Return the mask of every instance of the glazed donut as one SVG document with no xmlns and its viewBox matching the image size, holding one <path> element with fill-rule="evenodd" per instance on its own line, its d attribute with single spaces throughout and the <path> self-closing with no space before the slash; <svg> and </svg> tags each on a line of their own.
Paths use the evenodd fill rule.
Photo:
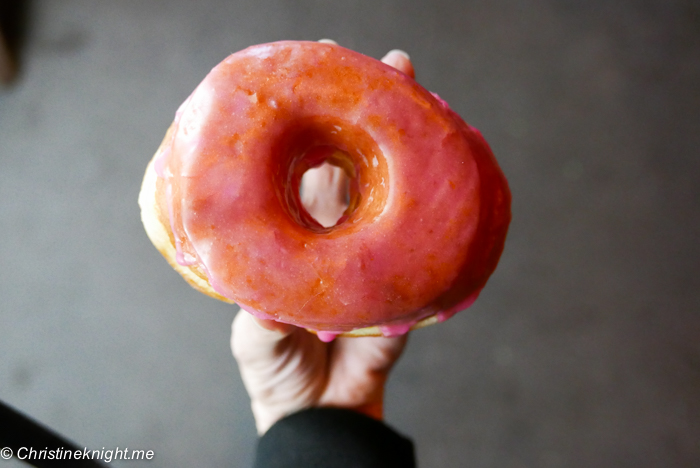
<svg viewBox="0 0 700 468">
<path fill-rule="evenodd" d="M 379 61 L 334 44 L 288 41 L 253 46 L 230 56 L 214 68 L 177 111 L 175 119 L 147 169 L 139 199 L 143 221 L 150 239 L 175 269 L 195 288 L 213 297 L 235 303 L 256 316 L 307 328 L 326 341 L 337 335 L 398 335 L 417 327 L 438 322 L 471 305 L 494 270 L 503 249 L 510 218 L 510 192 L 504 176 L 485 140 L 440 99 L 417 84 L 411 77 Z M 305 209 L 298 196 L 302 174 L 326 161 L 343 168 L 350 178 L 349 207 L 336 225 L 324 228 Z"/>
</svg>

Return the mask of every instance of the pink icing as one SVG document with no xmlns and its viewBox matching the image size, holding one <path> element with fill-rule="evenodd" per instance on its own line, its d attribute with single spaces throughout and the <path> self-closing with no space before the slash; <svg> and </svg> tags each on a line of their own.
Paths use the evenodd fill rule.
<svg viewBox="0 0 700 468">
<path fill-rule="evenodd" d="M 166 178 L 165 171 L 165 167 L 170 151 L 170 146 L 168 145 L 155 159 L 154 163 L 154 167 L 156 174 L 161 178 Z"/>
<path fill-rule="evenodd" d="M 480 178 L 480 164 L 495 162 L 490 155 L 472 154 L 468 129 L 436 94 L 431 95 L 409 78 L 385 66 L 370 64 L 360 54 L 324 44 L 322 52 L 345 67 L 355 66 L 366 78 L 356 81 L 353 74 L 334 75 L 333 68 L 317 67 L 316 45 L 305 43 L 280 43 L 267 46 L 265 57 L 257 57 L 254 48 L 234 55 L 216 68 L 178 110 L 172 139 L 155 160 L 157 176 L 166 179 L 166 201 L 176 249 L 176 261 L 182 266 L 198 265 L 218 293 L 243 305 L 257 316 L 318 330 L 319 340 L 332 341 L 340 332 L 379 323 L 383 336 L 403 335 L 424 316 L 421 312 L 438 308 L 422 297 L 439 297 L 450 289 L 471 260 L 468 256 L 484 209 L 480 190 L 487 185 Z M 344 217 L 337 228 L 314 234 L 294 223 L 279 201 L 279 161 L 267 162 L 275 135 L 283 135 L 297 124 L 277 116 L 294 115 L 301 119 L 316 119 L 323 115 L 333 136 L 317 144 L 318 154 L 309 163 L 323 160 L 334 146 L 351 155 L 357 167 L 374 178 L 374 186 L 365 185 L 360 208 Z M 296 63 L 273 62 L 277 48 L 302 64 L 313 63 L 313 74 L 300 72 Z M 449 310 L 436 313 L 441 322 L 475 302 L 477 291 Z M 493 271 L 479 265 L 469 284 Z M 351 145 L 367 140 L 354 154 Z M 381 125 L 367 125 L 379 116 Z M 426 170 L 426 155 L 430 155 L 430 170 Z M 365 312 L 360 324 L 357 318 L 358 311 Z M 314 99 L 298 98 L 310 92 Z M 173 184 L 178 197 L 173 201 Z M 246 75 L 239 70 L 254 70 Z"/>
<path fill-rule="evenodd" d="M 470 307 L 477 299 L 482 289 L 480 289 L 470 295 L 462 301 L 456 305 L 449 309 L 442 311 L 437 314 L 437 318 L 439 323 L 446 321 L 457 313 Z"/>
<path fill-rule="evenodd" d="M 412 321 L 406 323 L 386 325 L 379 326 L 381 332 L 383 336 L 388 337 L 400 336 L 406 334 L 417 321 Z"/>
<path fill-rule="evenodd" d="M 432 95 L 444 108 L 449 109 L 450 109 L 448 103 L 441 98 L 439 96 L 437 93 L 431 92 Z"/>
<path fill-rule="evenodd" d="M 154 169 L 157 175 L 161 178 L 166 178 L 167 176 L 165 170 L 172 146 L 176 136 L 176 132 L 174 130 L 168 142 L 164 146 L 161 153 L 157 155 L 154 161 Z M 175 114 L 174 123 L 173 127 L 177 127 L 184 110 L 189 103 L 192 96 L 190 95 L 178 108 Z"/>
<path fill-rule="evenodd" d="M 174 236 L 176 252 L 176 259 L 177 263 L 183 266 L 190 266 L 195 264 L 197 259 L 189 255 L 186 261 L 183 252 L 182 243 L 178 235 Z M 175 229 L 175 220 L 172 199 L 172 186 L 167 184 L 166 191 L 166 197 L 170 223 L 172 232 L 177 232 Z"/>
<path fill-rule="evenodd" d="M 319 339 L 320 340 L 327 343 L 332 341 L 340 334 L 336 332 L 321 331 L 317 331 L 316 333 Z"/>
</svg>

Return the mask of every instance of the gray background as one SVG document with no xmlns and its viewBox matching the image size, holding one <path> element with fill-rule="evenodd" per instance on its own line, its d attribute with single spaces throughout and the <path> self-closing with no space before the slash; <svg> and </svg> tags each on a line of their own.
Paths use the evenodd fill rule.
<svg viewBox="0 0 700 468">
<path fill-rule="evenodd" d="M 698 214 L 700 163 L 700 7 L 695 1 L 341 1 L 96 1 L 31 1 L 19 78 L 0 93 L 0 397 L 90 448 L 142 448 L 156 451 L 152 467 L 245 467 L 250 463 L 256 438 L 249 403 L 228 348 L 229 326 L 236 309 L 192 291 L 151 246 L 141 226 L 136 201 L 142 174 L 180 103 L 217 62 L 248 45 L 283 39 L 335 38 L 340 44 L 378 58 L 394 47 L 410 52 L 420 83 L 440 95 L 488 138 L 512 186 L 514 218 L 501 264 L 476 305 L 444 324 L 415 332 L 388 386 L 386 420 L 415 440 L 420 467 L 700 467 L 700 218 Z"/>
</svg>

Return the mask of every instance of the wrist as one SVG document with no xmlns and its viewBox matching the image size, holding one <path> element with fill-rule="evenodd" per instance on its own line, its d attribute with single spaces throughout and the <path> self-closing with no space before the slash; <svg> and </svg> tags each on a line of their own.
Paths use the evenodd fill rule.
<svg viewBox="0 0 700 468">
<path fill-rule="evenodd" d="M 348 408 L 377 420 L 382 421 L 383 419 L 383 405 L 382 401 L 377 403 L 370 403 L 352 408 Z"/>
</svg>

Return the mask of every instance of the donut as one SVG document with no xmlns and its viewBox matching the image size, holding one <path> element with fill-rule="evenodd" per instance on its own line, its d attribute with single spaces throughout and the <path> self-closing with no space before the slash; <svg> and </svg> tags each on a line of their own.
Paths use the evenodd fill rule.
<svg viewBox="0 0 700 468">
<path fill-rule="evenodd" d="M 442 99 L 424 89 L 410 76 L 375 59 L 331 43 L 284 41 L 253 46 L 229 56 L 212 70 L 177 111 L 174 120 L 148 166 L 139 198 L 144 226 L 152 242 L 178 273 L 197 290 L 223 301 L 234 303 L 256 316 L 306 328 L 327 341 L 336 336 L 395 336 L 419 327 L 443 321 L 472 304 L 495 269 L 504 246 L 510 218 L 511 196 L 506 179 L 483 136 L 463 121 Z M 324 227 L 311 216 L 300 201 L 300 185 L 304 172 L 325 162 L 341 167 L 349 179 L 348 207 L 336 225 Z"/>
</svg>

